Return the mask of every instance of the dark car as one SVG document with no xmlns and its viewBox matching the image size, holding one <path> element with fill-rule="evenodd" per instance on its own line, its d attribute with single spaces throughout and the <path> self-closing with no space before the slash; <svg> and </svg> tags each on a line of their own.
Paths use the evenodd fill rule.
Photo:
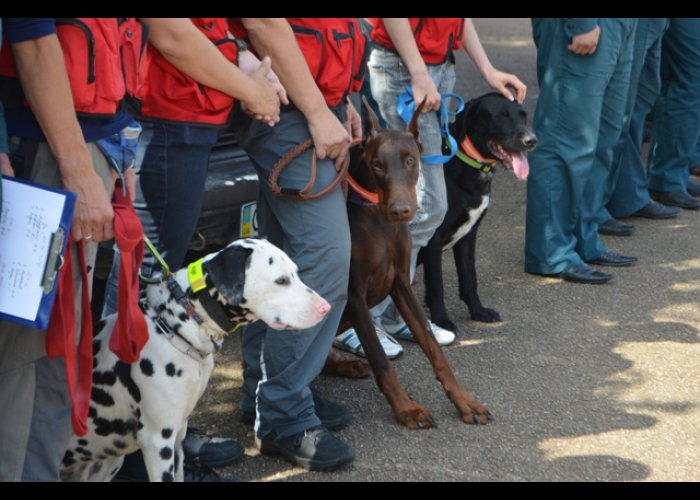
<svg viewBox="0 0 700 500">
<path fill-rule="evenodd" d="M 247 155 L 238 144 L 230 131 L 223 130 L 211 154 L 202 209 L 195 234 L 190 245 L 190 251 L 186 258 L 186 264 L 206 254 L 220 249 L 235 239 L 257 235 L 256 204 L 258 185 L 258 179 L 255 169 Z M 112 264 L 112 241 L 100 245 L 97 259 L 94 278 L 92 308 L 95 320 L 101 316 L 105 284 Z"/>
</svg>

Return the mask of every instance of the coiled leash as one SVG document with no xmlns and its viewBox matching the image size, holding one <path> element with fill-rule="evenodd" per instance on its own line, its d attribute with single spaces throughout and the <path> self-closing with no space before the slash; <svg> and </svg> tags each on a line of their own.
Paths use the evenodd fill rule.
<svg viewBox="0 0 700 500">
<path fill-rule="evenodd" d="M 319 199 L 327 195 L 346 178 L 350 162 L 348 162 L 338 170 L 338 174 L 328 186 L 316 193 L 310 194 L 316 183 L 317 177 L 317 156 L 315 147 L 312 153 L 310 179 L 304 188 L 300 189 L 284 188 L 279 186 L 278 179 L 283 170 L 296 158 L 305 151 L 313 147 L 313 140 L 310 138 L 300 144 L 279 159 L 273 167 L 268 178 L 268 186 L 272 193 L 279 197 L 299 201 L 307 201 Z M 363 139 L 356 139 L 350 142 L 351 146 L 363 141 Z"/>
<path fill-rule="evenodd" d="M 421 157 L 421 161 L 428 164 L 444 164 L 456 155 L 458 151 L 458 146 L 456 140 L 449 134 L 449 117 L 454 116 L 461 112 L 464 108 L 464 101 L 459 95 L 452 93 L 441 93 L 441 98 L 440 109 L 437 111 L 441 132 L 443 139 L 443 152 L 449 146 L 450 155 L 425 155 Z M 398 97 L 396 106 L 398 114 L 408 126 L 414 113 L 415 107 L 415 102 L 410 83 Z M 449 99 L 457 99 L 458 106 L 456 111 L 450 111 L 445 103 Z"/>
</svg>

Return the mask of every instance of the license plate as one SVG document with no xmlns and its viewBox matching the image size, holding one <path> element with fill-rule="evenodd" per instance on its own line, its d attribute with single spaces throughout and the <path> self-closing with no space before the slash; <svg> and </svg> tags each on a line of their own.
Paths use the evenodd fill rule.
<svg viewBox="0 0 700 500">
<path fill-rule="evenodd" d="M 242 206 L 241 211 L 241 226 L 240 236 L 243 238 L 258 236 L 258 225 L 257 218 L 256 203 L 252 202 Z"/>
</svg>

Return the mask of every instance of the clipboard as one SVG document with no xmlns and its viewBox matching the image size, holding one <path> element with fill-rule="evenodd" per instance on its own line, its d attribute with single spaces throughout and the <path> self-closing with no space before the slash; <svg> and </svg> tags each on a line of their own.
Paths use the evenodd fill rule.
<svg viewBox="0 0 700 500">
<path fill-rule="evenodd" d="M 0 319 L 43 330 L 47 329 L 56 293 L 58 278 L 70 232 L 76 198 L 74 193 L 10 177 L 2 176 L 2 209 L 0 213 Z"/>
</svg>

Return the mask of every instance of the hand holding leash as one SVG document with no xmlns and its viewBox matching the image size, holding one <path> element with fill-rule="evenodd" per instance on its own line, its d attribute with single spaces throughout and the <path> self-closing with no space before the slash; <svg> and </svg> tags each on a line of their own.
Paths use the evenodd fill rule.
<svg viewBox="0 0 700 500">
<path fill-rule="evenodd" d="M 427 72 L 417 76 L 411 76 L 411 86 L 415 102 L 422 102 L 425 97 L 427 100 L 422 112 L 427 113 L 431 111 L 436 111 L 440 110 L 442 98 L 437 89 L 430 75 Z"/>
<path fill-rule="evenodd" d="M 464 106 L 464 102 L 462 98 L 456 94 L 450 93 L 445 93 L 440 95 L 441 99 L 438 112 L 440 126 L 443 139 L 450 147 L 450 155 L 425 155 L 421 157 L 421 161 L 428 164 L 444 164 L 457 154 L 458 148 L 456 141 L 449 133 L 449 115 L 454 116 L 463 110 Z M 408 85 L 403 93 L 398 96 L 397 101 L 397 112 L 405 123 L 409 124 L 413 115 L 415 107 L 415 101 L 412 86 Z M 449 111 L 444 101 L 453 98 L 458 101 L 458 109 L 455 111 Z"/>
</svg>

